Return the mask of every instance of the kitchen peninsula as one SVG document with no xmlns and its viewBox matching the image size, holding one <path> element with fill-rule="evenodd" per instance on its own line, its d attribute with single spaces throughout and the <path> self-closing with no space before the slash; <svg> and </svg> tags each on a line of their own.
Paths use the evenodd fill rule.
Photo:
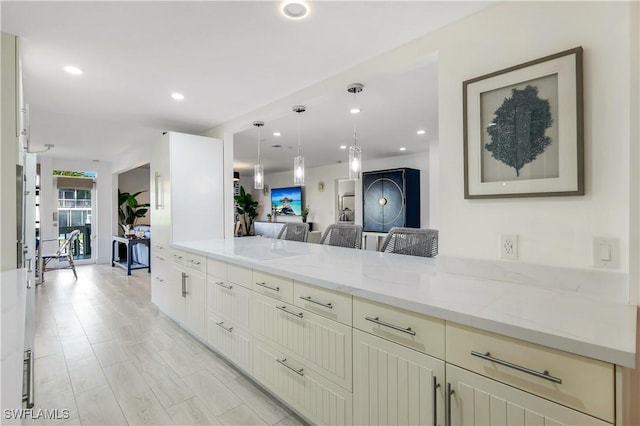
<svg viewBox="0 0 640 426">
<path fill-rule="evenodd" d="M 535 417 L 560 424 L 616 424 L 619 370 L 614 366 L 633 367 L 635 355 L 635 306 L 605 301 L 572 292 L 440 272 L 437 260 L 262 238 L 245 238 L 179 242 L 156 248 L 156 253 L 172 251 L 174 262 L 168 261 L 154 272 L 154 279 L 170 281 L 172 262 L 180 272 L 173 281 L 181 290 L 163 296 L 156 282 L 152 290 L 154 301 L 172 317 L 307 419 L 317 423 L 334 424 L 386 423 L 392 421 L 420 423 L 466 424 L 491 412 L 525 418 Z M 175 295 L 186 303 L 175 310 Z"/>
</svg>

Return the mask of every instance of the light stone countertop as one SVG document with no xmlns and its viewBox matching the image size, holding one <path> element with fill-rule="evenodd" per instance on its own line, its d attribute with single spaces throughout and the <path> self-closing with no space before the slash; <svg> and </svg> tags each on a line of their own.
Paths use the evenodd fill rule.
<svg viewBox="0 0 640 426">
<path fill-rule="evenodd" d="M 636 306 L 612 301 L 604 301 L 572 292 L 541 287 L 438 272 L 435 259 L 424 258 L 255 237 L 171 243 L 172 248 L 185 250 L 212 258 L 278 275 L 431 316 L 627 367 L 633 367 L 635 362 Z"/>
</svg>

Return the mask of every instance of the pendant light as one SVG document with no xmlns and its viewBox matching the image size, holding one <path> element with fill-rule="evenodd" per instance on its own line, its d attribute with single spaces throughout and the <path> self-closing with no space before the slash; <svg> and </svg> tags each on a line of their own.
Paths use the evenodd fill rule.
<svg viewBox="0 0 640 426">
<path fill-rule="evenodd" d="M 294 164 L 293 168 L 294 172 L 294 185 L 304 185 L 304 179 L 305 171 L 304 158 L 301 154 L 301 135 L 300 114 L 306 111 L 306 107 L 301 105 L 296 105 L 291 109 L 298 114 L 298 150 L 297 155 L 294 159 Z"/>
<path fill-rule="evenodd" d="M 362 167 L 362 151 L 361 147 L 357 145 L 357 117 L 354 116 L 353 145 L 349 147 L 349 179 L 355 180 L 360 178 Z M 354 115 L 359 113 L 360 111 L 356 101 L 358 93 L 362 92 L 364 86 L 359 83 L 352 83 L 347 88 L 348 93 L 353 93 L 354 97 L 354 105 L 350 111 Z"/>
<path fill-rule="evenodd" d="M 264 183 L 264 172 L 262 164 L 261 166 L 260 153 L 260 143 L 261 145 L 260 128 L 265 125 L 263 121 L 256 121 L 252 123 L 258 130 L 258 135 L 257 158 L 257 163 L 254 167 L 254 189 L 263 189 Z"/>
</svg>

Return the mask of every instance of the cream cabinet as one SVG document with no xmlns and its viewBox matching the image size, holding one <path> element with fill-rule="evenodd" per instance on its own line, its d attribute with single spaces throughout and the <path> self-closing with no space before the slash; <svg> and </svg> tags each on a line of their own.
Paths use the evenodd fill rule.
<svg viewBox="0 0 640 426">
<path fill-rule="evenodd" d="M 599 361 L 484 331 L 447 322 L 447 362 L 553 401 L 577 410 L 613 423 L 615 418 L 615 374 L 614 365 Z"/>
<path fill-rule="evenodd" d="M 208 343 L 235 364 L 247 372 L 251 372 L 252 335 L 250 331 L 250 314 L 252 294 L 251 290 L 226 279 L 227 269 L 224 263 L 209 259 L 207 266 L 208 273 L 207 280 L 207 300 L 208 332 L 207 339 Z"/>
<path fill-rule="evenodd" d="M 445 365 L 443 361 L 358 330 L 353 330 L 354 359 L 354 424 L 361 425 L 433 425 L 444 424 L 445 416 L 444 390 L 445 386 Z"/>
<path fill-rule="evenodd" d="M 308 368 L 312 368 L 332 381 L 348 390 L 352 390 L 352 328 L 342 324 L 277 300 L 254 294 L 253 301 L 253 316 L 252 321 L 254 333 L 287 352 L 302 360 Z"/>
<path fill-rule="evenodd" d="M 304 363 L 256 337 L 254 341 L 253 354 L 253 377 L 315 424 L 330 425 L 353 425 L 353 417 L 352 394 L 315 371 L 311 369 L 306 368 Z"/>
<path fill-rule="evenodd" d="M 199 266 L 203 263 L 196 264 L 194 268 L 188 267 L 195 264 L 189 261 L 195 257 L 185 252 L 175 251 L 173 255 L 174 259 L 170 276 L 170 314 L 176 321 L 180 323 L 188 330 L 200 338 L 206 339 L 206 276 Z"/>
<path fill-rule="evenodd" d="M 166 246 L 159 244 L 154 244 L 151 248 L 151 254 L 153 267 L 151 281 L 151 295 L 152 301 L 162 312 L 169 312 L 170 308 L 171 288 L 170 284 L 172 271 L 171 250 Z"/>
<path fill-rule="evenodd" d="M 224 215 L 223 142 L 217 139 L 173 132 L 168 132 L 154 145 L 151 166 L 151 210 L 152 242 L 166 244 L 176 241 L 188 241 L 212 238 L 224 238 Z"/>
<path fill-rule="evenodd" d="M 448 363 L 446 368 L 447 386 L 445 390 L 449 404 L 447 425 L 472 425 L 495 426 L 501 425 L 546 426 L 556 426 L 565 425 L 570 426 L 609 425 L 603 421 L 515 388 L 457 367 Z"/>
</svg>

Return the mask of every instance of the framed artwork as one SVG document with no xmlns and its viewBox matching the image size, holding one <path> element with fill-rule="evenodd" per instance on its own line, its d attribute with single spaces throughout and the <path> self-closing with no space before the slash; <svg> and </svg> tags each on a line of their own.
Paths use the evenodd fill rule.
<svg viewBox="0 0 640 426">
<path fill-rule="evenodd" d="M 484 198 L 584 195 L 583 95 L 582 84 L 582 48 L 578 47 L 463 82 L 464 171 L 465 177 L 465 199 Z"/>
</svg>

